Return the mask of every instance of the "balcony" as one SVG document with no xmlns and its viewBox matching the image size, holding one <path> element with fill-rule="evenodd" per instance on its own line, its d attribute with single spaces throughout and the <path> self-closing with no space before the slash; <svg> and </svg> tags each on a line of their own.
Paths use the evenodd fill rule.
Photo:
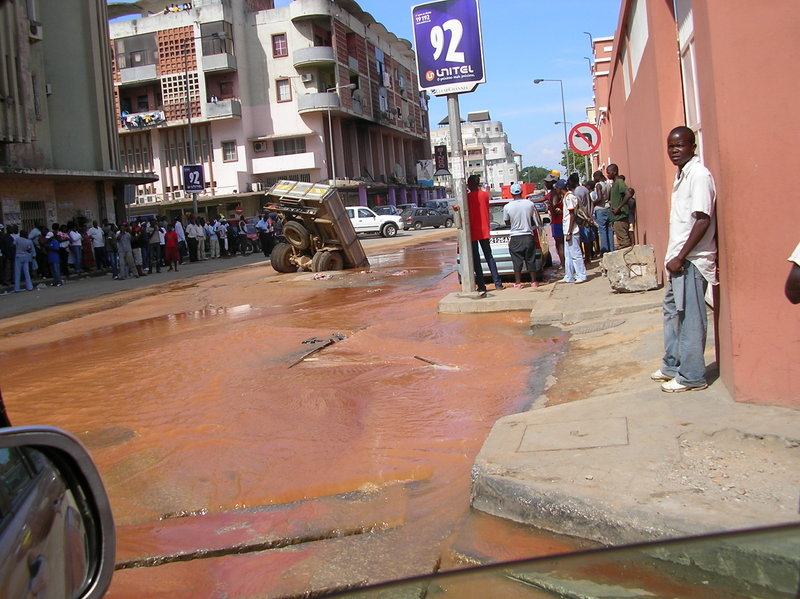
<svg viewBox="0 0 800 599">
<path fill-rule="evenodd" d="M 314 46 L 299 49 L 294 51 L 292 56 L 293 60 L 293 64 L 295 68 L 319 66 L 334 64 L 336 61 L 333 48 L 325 46 Z"/>
<path fill-rule="evenodd" d="M 202 57 L 202 67 L 204 72 L 216 72 L 237 71 L 237 63 L 236 58 L 234 55 L 227 53 L 221 53 Z"/>
<path fill-rule="evenodd" d="M 326 93 L 312 93 L 298 96 L 298 113 L 301 114 L 320 111 L 337 110 L 340 108 L 341 104 L 338 94 L 325 92 Z"/>
<path fill-rule="evenodd" d="M 207 119 L 241 118 L 241 104 L 239 100 L 235 99 L 224 99 L 206 103 L 205 115 Z"/>
<path fill-rule="evenodd" d="M 306 153 L 267 157 L 255 158 L 252 161 L 252 170 L 253 174 L 265 174 L 282 173 L 296 171 L 305 171 L 317 169 L 314 152 L 306 152 Z"/>
<path fill-rule="evenodd" d="M 157 70 L 155 64 L 125 68 L 120 69 L 120 83 L 123 85 L 136 85 L 156 81 L 158 80 Z"/>
<path fill-rule="evenodd" d="M 331 18 L 331 8 L 334 4 L 328 0 L 294 0 L 290 5 L 290 19 L 295 22 L 308 19 L 321 18 Z"/>
</svg>

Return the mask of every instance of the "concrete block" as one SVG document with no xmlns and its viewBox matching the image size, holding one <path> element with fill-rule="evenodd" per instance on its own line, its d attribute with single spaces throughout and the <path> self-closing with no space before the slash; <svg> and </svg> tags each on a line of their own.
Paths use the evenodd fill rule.
<svg viewBox="0 0 800 599">
<path fill-rule="evenodd" d="M 624 249 L 604 254 L 602 262 L 602 269 L 607 276 L 613 290 L 620 292 L 636 292 L 652 290 L 658 288 L 657 274 L 653 247 L 648 245 L 636 245 Z"/>
</svg>

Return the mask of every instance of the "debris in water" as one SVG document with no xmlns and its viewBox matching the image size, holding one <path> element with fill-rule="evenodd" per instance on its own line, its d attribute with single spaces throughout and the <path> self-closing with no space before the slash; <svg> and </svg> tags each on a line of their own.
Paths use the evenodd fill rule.
<svg viewBox="0 0 800 599">
<path fill-rule="evenodd" d="M 322 280 L 329 279 L 333 278 L 332 275 L 325 273 L 317 273 L 313 276 L 313 280 Z"/>
<path fill-rule="evenodd" d="M 314 337 L 302 341 L 302 344 L 311 345 L 316 345 L 317 347 L 307 352 L 293 363 L 288 366 L 288 368 L 292 368 L 305 360 L 311 356 L 336 343 L 344 340 L 346 337 L 343 333 L 335 332 L 326 339 L 322 339 Z"/>
<path fill-rule="evenodd" d="M 403 270 L 392 273 L 389 275 L 392 276 L 397 277 L 402 276 L 406 276 L 410 274 L 410 271 L 406 269 L 407 270 Z"/>
<path fill-rule="evenodd" d="M 445 364 L 441 364 L 429 359 L 419 356 L 414 355 L 413 358 L 430 365 L 437 369 L 443 370 L 454 371 L 461 370 L 458 366 L 449 365 Z"/>
</svg>

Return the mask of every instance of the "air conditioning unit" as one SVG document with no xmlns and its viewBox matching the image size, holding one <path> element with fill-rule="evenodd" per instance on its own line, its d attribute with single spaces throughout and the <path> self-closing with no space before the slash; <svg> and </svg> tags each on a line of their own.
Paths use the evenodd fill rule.
<svg viewBox="0 0 800 599">
<path fill-rule="evenodd" d="M 312 83 L 314 80 L 314 75 L 311 73 L 306 73 L 308 74 L 303 74 L 301 77 L 301 81 L 304 83 Z"/>
<path fill-rule="evenodd" d="M 178 200 L 182 199 L 184 194 L 183 193 L 182 191 L 176 191 L 172 193 L 173 200 Z"/>
<path fill-rule="evenodd" d="M 33 41 L 41 41 L 43 38 L 43 27 L 41 23 L 37 21 L 33 20 L 30 22 L 29 35 L 29 39 Z"/>
<path fill-rule="evenodd" d="M 155 194 L 152 194 L 144 196 L 144 203 L 147 204 L 152 204 L 157 203 L 158 200 L 156 195 Z"/>
<path fill-rule="evenodd" d="M 253 145 L 254 151 L 257 153 L 263 153 L 267 151 L 267 146 L 266 142 L 262 141 L 256 141 Z"/>
<path fill-rule="evenodd" d="M 259 192 L 264 190 L 264 186 L 262 182 L 252 182 L 250 185 L 250 190 L 253 192 Z"/>
</svg>

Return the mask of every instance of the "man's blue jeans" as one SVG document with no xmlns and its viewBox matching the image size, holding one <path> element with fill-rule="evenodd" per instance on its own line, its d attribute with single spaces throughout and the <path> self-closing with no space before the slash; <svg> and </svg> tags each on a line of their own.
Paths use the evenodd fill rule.
<svg viewBox="0 0 800 599">
<path fill-rule="evenodd" d="M 32 260 L 30 255 L 26 253 L 15 256 L 14 271 L 14 292 L 20 292 L 21 275 L 24 275 L 26 289 L 29 291 L 33 290 L 30 273 L 30 268 Z"/>
<path fill-rule="evenodd" d="M 704 386 L 706 382 L 704 353 L 706 344 L 707 328 L 707 318 L 705 295 L 708 283 L 699 271 L 691 262 L 687 261 L 682 272 L 670 276 L 663 304 L 664 334 L 665 353 L 662 361 L 661 372 L 668 376 L 674 377 L 677 382 L 688 387 Z"/>
<path fill-rule="evenodd" d="M 484 291 L 486 288 L 479 251 L 478 252 L 479 245 L 482 250 L 493 279 L 494 284 L 499 287 L 502 283 L 491 249 L 491 243 L 489 238 L 484 240 L 472 241 L 473 264 L 476 278 L 477 288 Z"/>
<path fill-rule="evenodd" d="M 112 276 L 115 277 L 119 276 L 119 253 L 115 250 L 108 255 L 112 271 Z"/>
<path fill-rule="evenodd" d="M 594 213 L 594 217 L 598 228 L 601 252 L 603 253 L 615 250 L 612 224 L 610 220 L 611 216 L 611 212 L 610 209 L 604 208 L 597 208 Z"/>
</svg>

